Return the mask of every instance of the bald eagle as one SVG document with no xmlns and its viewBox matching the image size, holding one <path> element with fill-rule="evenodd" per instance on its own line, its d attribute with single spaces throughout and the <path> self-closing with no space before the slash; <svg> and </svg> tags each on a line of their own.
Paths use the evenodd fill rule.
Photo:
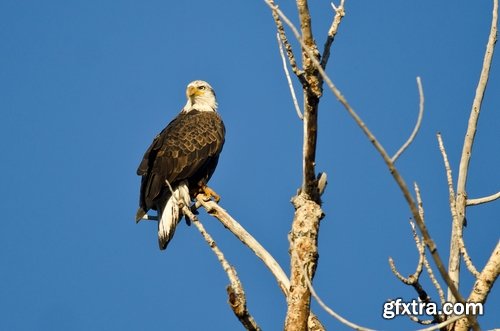
<svg viewBox="0 0 500 331">
<path fill-rule="evenodd" d="M 192 197 L 201 192 L 218 199 L 217 195 L 206 186 L 215 169 L 225 140 L 225 127 L 221 118 L 217 111 L 217 105 L 215 93 L 211 86 L 206 82 L 198 80 L 188 84 L 186 92 L 187 102 L 182 110 L 155 138 L 145 154 L 137 170 L 137 175 L 142 176 L 141 182 L 139 206 L 136 216 L 136 223 L 144 218 L 149 210 L 156 210 L 158 214 L 158 237 L 160 249 L 164 250 L 174 234 L 177 225 L 183 216 L 182 210 L 178 207 L 180 202 L 189 207 Z"/>
</svg>

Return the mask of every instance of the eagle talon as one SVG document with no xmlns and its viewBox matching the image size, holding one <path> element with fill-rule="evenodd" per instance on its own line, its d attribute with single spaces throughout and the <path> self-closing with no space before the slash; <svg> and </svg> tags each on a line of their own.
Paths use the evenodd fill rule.
<svg viewBox="0 0 500 331">
<path fill-rule="evenodd" d="M 200 188 L 200 190 L 203 196 L 202 199 L 206 202 L 210 201 L 213 197 L 213 199 L 217 204 L 220 200 L 220 197 L 216 192 L 206 185 L 202 185 Z"/>
</svg>

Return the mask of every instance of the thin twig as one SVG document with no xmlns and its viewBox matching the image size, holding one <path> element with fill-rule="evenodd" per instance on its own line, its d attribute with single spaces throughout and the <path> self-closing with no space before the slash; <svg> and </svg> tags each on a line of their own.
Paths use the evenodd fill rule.
<svg viewBox="0 0 500 331">
<path fill-rule="evenodd" d="M 411 285 L 409 280 L 400 273 L 399 272 L 396 267 L 393 259 L 391 258 L 393 257 L 389 257 L 388 261 L 389 261 L 390 268 L 394 275 L 402 282 L 407 285 Z"/>
<path fill-rule="evenodd" d="M 384 148 L 371 132 L 347 101 L 325 72 L 311 51 L 303 41 L 301 36 L 296 28 L 293 24 L 283 13 L 279 8 L 269 2 L 269 0 L 265 0 L 269 7 L 277 13 L 284 22 L 288 25 L 303 48 L 327 84 L 330 89 L 355 121 L 379 153 L 388 167 L 391 174 L 401 190 L 403 195 L 407 202 L 427 246 L 439 271 L 441 276 L 445 281 L 452 293 L 458 302 L 465 303 L 464 299 L 452 281 L 437 250 L 437 246 L 428 231 L 426 226 L 421 220 L 416 206 L 410 193 L 405 181 L 398 172 Z M 475 316 L 466 316 L 475 330 L 480 330 Z"/>
<path fill-rule="evenodd" d="M 398 272 L 396 267 L 392 258 L 389 258 L 389 262 L 391 270 L 396 276 L 399 280 L 405 284 L 413 287 L 417 293 L 419 298 L 422 302 L 427 303 L 431 302 L 431 299 L 420 283 L 420 276 L 426 259 L 425 254 L 425 246 L 424 242 L 420 240 L 417 232 L 416 231 L 414 223 L 411 220 L 410 223 L 415 243 L 419 253 L 419 261 L 416 268 L 415 272 L 406 278 Z M 434 321 L 440 322 L 442 318 L 438 315 L 434 316 Z M 420 199 L 420 195 L 418 191 L 418 186 L 416 186 L 418 198 Z M 417 319 L 416 321 L 421 324 L 421 320 Z M 421 214 L 423 217 L 423 208 Z"/>
<path fill-rule="evenodd" d="M 457 189 L 456 206 L 458 219 L 452 224 L 450 257 L 448 265 L 448 272 L 456 288 L 459 284 L 460 264 L 460 253 L 457 248 L 459 245 L 459 238 L 462 234 L 462 230 L 465 220 L 465 212 L 467 201 L 466 185 L 469 167 L 475 135 L 477 130 L 477 125 L 483 99 L 487 85 L 497 36 L 498 12 L 498 0 L 493 0 L 493 7 L 490 31 L 483 60 L 483 64 L 472 107 L 465 136 L 459 168 L 457 183 Z M 448 296 L 448 301 L 453 302 L 454 301 L 449 289 Z"/>
<path fill-rule="evenodd" d="M 316 300 L 321 307 L 329 314 L 343 324 L 355 330 L 364 331 L 375 331 L 375 330 L 360 326 L 354 323 L 349 321 L 334 311 L 322 301 L 322 300 L 318 295 L 312 285 L 306 270 L 305 267 L 302 271 L 304 275 L 303 279 L 304 278 L 311 294 Z"/>
<path fill-rule="evenodd" d="M 272 11 L 272 15 L 276 25 L 280 39 L 283 43 L 285 47 L 289 61 L 292 70 L 299 80 L 304 87 L 306 87 L 307 83 L 305 79 L 303 70 L 299 69 L 297 65 L 294 53 L 291 45 L 288 40 L 282 23 L 278 14 Z M 274 0 L 268 0 L 274 7 Z"/>
<path fill-rule="evenodd" d="M 408 139 L 395 154 L 390 160 L 394 163 L 398 158 L 408 147 L 413 141 L 415 138 L 418 132 L 421 125 L 422 120 L 424 111 L 424 96 L 423 89 L 420 77 L 416 77 L 419 94 L 419 111 L 417 121 L 412 133 Z"/>
<path fill-rule="evenodd" d="M 460 251 L 462 255 L 467 268 L 476 279 L 478 278 L 480 274 L 474 265 L 470 256 L 466 248 L 463 237 L 462 235 L 459 239 L 459 241 Z"/>
<path fill-rule="evenodd" d="M 462 318 L 463 318 L 463 315 L 459 316 L 455 316 L 451 317 L 445 321 L 442 322 L 438 324 L 436 324 L 430 327 L 416 330 L 417 331 L 431 331 L 441 329 L 448 325 L 449 325 Z"/>
<path fill-rule="evenodd" d="M 291 93 L 292 99 L 297 115 L 299 119 L 303 120 L 303 116 L 298 103 L 293 85 L 287 66 L 287 61 L 286 63 L 285 55 L 283 49 L 282 42 L 280 38 L 280 34 L 278 33 L 277 32 L 277 37 L 279 48 L 280 54 L 282 59 L 283 67 L 287 80 L 289 88 Z"/>
<path fill-rule="evenodd" d="M 448 159 L 445 147 L 440 133 L 437 133 L 437 136 L 439 148 L 442 155 L 445 169 L 449 194 L 449 202 L 452 219 L 452 233 L 455 233 L 450 242 L 450 254 L 449 269 L 450 277 L 458 287 L 458 281 L 459 273 L 450 272 L 456 268 L 460 269 L 460 265 L 459 261 L 455 261 L 456 259 L 460 260 L 461 246 L 460 242 L 463 235 L 462 226 L 458 226 L 459 222 L 459 218 L 457 210 L 457 202 L 453 185 L 453 180 L 451 168 Z"/>
<path fill-rule="evenodd" d="M 330 54 L 331 46 L 337 33 L 340 23 L 345 14 L 344 4 L 345 0 L 341 0 L 338 7 L 331 3 L 332 7 L 335 12 L 335 15 L 330 28 L 328 32 L 327 38 L 325 43 L 322 56 L 321 63 L 322 68 L 326 68 L 327 63 L 329 59 Z"/>
<path fill-rule="evenodd" d="M 412 232 L 416 246 L 419 253 L 419 261 L 417 265 L 416 271 L 410 277 L 418 280 L 420 276 L 423 269 L 423 267 L 425 256 L 425 245 L 423 241 L 424 240 L 420 241 L 419 237 L 416 231 L 415 226 L 413 222 L 410 222 L 412 230 Z"/>
<path fill-rule="evenodd" d="M 446 174 L 447 183 L 448 185 L 449 197 L 451 213 L 454 219 L 456 218 L 455 195 L 454 189 L 453 186 L 453 180 L 451 168 L 448 159 L 445 147 L 440 133 L 437 133 L 436 137 L 437 136 L 439 148 L 442 155 L 443 160 Z"/>
<path fill-rule="evenodd" d="M 444 297 L 444 293 L 439 283 L 436 279 L 433 272 L 432 268 L 431 268 L 424 251 L 423 254 L 423 263 L 430 278 L 433 284 L 436 289 L 441 300 L 441 304 L 444 304 L 445 300 Z M 423 202 L 421 196 L 420 190 L 418 185 L 415 181 L 414 188 L 420 216 L 423 221 L 425 220 L 424 213 Z M 416 231 L 414 222 L 410 222 L 414 239 L 416 243 L 417 247 L 423 247 L 424 241 L 420 239 Z"/>
<path fill-rule="evenodd" d="M 468 206 L 472 206 L 479 205 L 485 203 L 491 202 L 500 198 L 500 192 L 498 192 L 496 193 L 485 197 L 473 199 L 467 199 L 466 201 L 466 205 Z"/>
<path fill-rule="evenodd" d="M 434 323 L 435 321 L 434 319 L 422 320 L 417 317 L 413 315 L 406 315 L 410 320 L 416 323 L 423 325 L 429 325 Z"/>
<path fill-rule="evenodd" d="M 261 330 L 254 319 L 248 311 L 246 304 L 246 297 L 240 280 L 237 275 L 236 270 L 229 263 L 222 252 L 218 247 L 214 240 L 204 227 L 197 217 L 191 211 L 187 206 L 183 205 L 182 210 L 185 216 L 189 218 L 199 231 L 218 259 L 227 275 L 230 281 L 230 284 L 227 289 L 229 297 L 229 303 L 236 316 L 247 330 L 252 330 L 259 331 Z"/>
<path fill-rule="evenodd" d="M 422 271 L 425 257 L 425 245 L 422 240 L 422 242 L 420 242 L 417 232 L 416 232 L 414 223 L 410 221 L 411 229 L 412 227 L 412 232 L 417 249 L 419 253 L 419 260 L 415 272 L 408 277 L 407 278 L 403 276 L 398 272 L 393 259 L 389 256 L 389 262 L 391 270 L 400 281 L 407 285 L 414 285 L 418 280 Z"/>
<path fill-rule="evenodd" d="M 424 265 L 426 269 L 428 275 L 432 283 L 436 289 L 437 290 L 441 305 L 445 303 L 446 301 L 444 292 L 441 286 L 437 280 L 427 258 L 424 261 Z"/>
</svg>

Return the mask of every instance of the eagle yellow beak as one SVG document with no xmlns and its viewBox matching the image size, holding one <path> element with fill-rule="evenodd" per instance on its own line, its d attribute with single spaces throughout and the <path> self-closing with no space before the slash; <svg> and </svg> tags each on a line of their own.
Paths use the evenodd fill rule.
<svg viewBox="0 0 500 331">
<path fill-rule="evenodd" d="M 195 96 L 199 96 L 203 94 L 203 91 L 199 90 L 197 87 L 193 86 L 189 86 L 187 89 L 187 97 L 190 98 L 194 97 Z"/>
</svg>

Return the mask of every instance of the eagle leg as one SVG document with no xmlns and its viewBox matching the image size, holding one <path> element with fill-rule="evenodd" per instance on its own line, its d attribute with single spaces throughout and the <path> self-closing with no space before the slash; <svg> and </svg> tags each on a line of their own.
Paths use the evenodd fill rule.
<svg viewBox="0 0 500 331">
<path fill-rule="evenodd" d="M 205 184 L 204 184 L 200 186 L 200 193 L 204 194 L 205 195 L 204 199 L 205 201 L 209 201 L 212 197 L 214 200 L 214 201 L 218 203 L 220 200 L 220 196 L 212 189 Z"/>
</svg>

